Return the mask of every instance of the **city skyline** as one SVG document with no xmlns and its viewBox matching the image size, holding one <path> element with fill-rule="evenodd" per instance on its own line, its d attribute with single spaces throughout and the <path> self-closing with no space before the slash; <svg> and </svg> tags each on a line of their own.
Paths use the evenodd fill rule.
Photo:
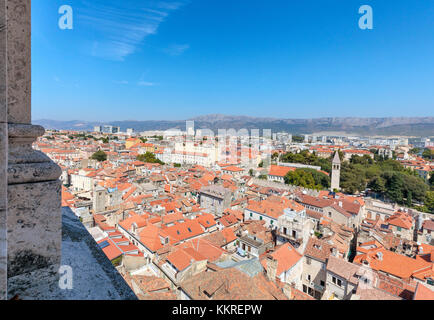
<svg viewBox="0 0 434 320">
<path fill-rule="evenodd" d="M 69 4 L 73 10 L 73 30 L 62 30 L 58 27 L 60 0 L 47 3 L 33 3 L 32 12 L 32 86 L 33 119 L 112 121 L 117 119 L 168 120 L 188 119 L 207 114 L 229 114 L 259 117 L 290 118 L 420 116 L 432 116 L 433 104 L 434 64 L 431 58 L 434 47 L 432 21 L 433 4 L 420 1 L 418 7 L 399 0 L 392 5 L 374 1 L 369 2 L 373 10 L 373 30 L 362 30 L 358 27 L 360 1 L 330 1 L 326 4 L 277 1 L 271 5 L 258 1 L 243 2 L 148 1 L 137 7 L 136 1 L 124 1 L 121 5 L 110 1 L 74 1 Z"/>
</svg>

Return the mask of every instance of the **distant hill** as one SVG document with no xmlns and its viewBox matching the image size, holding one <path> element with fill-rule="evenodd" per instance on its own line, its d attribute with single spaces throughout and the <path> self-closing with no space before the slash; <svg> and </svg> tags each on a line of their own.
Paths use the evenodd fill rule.
<svg viewBox="0 0 434 320">
<path fill-rule="evenodd" d="M 254 129 L 270 129 L 274 132 L 278 132 L 285 131 L 294 134 L 310 134 L 320 132 L 337 132 L 349 134 L 370 135 L 434 136 L 434 117 L 403 117 L 399 118 L 395 117 L 385 118 L 332 118 L 298 119 L 259 118 L 244 116 L 232 116 L 217 114 L 197 117 L 189 120 L 195 120 L 195 129 L 201 129 L 205 128 L 213 130 L 217 134 L 217 129 L 234 129 L 238 130 L 244 128 L 249 130 Z M 173 121 L 168 121 L 164 120 L 158 121 L 153 120 L 143 121 L 116 121 L 104 123 L 102 122 L 89 122 L 76 120 L 68 121 L 36 120 L 32 123 L 41 125 L 48 129 L 65 130 L 92 131 L 94 126 L 108 124 L 121 127 L 122 132 L 128 128 L 132 128 L 136 131 L 143 131 L 175 129 L 185 130 L 185 120 Z"/>
</svg>

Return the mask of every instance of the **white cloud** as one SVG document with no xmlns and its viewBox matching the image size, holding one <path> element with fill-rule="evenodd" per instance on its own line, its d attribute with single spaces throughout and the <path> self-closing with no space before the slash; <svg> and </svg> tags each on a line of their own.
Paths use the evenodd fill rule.
<svg viewBox="0 0 434 320">
<path fill-rule="evenodd" d="M 148 87 L 157 85 L 156 84 L 156 83 L 144 81 L 139 81 L 138 84 L 139 86 L 143 86 Z"/>
<path fill-rule="evenodd" d="M 127 85 L 129 82 L 125 80 L 119 80 L 121 81 L 115 80 L 116 81 L 112 81 L 117 84 Z"/>
<path fill-rule="evenodd" d="M 127 0 L 112 2 L 105 0 L 83 0 L 83 7 L 77 13 L 78 17 L 77 24 L 87 28 L 92 32 L 88 33 L 94 35 L 94 39 L 88 39 L 89 45 L 89 50 L 92 56 L 118 61 L 122 61 L 128 56 L 136 51 L 137 46 L 141 44 L 148 36 L 156 34 L 161 23 L 163 23 L 172 12 L 178 9 L 186 3 L 186 1 L 146 1 L 146 7 L 141 5 L 137 0 Z"/>
<path fill-rule="evenodd" d="M 190 48 L 190 45 L 188 44 L 174 44 L 172 45 L 171 45 L 165 49 L 163 51 L 167 54 L 174 56 L 176 56 L 180 55 Z"/>
</svg>

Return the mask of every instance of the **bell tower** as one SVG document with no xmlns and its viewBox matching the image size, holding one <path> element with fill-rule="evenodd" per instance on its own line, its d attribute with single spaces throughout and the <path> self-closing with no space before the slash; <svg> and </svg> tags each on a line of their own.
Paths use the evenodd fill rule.
<svg viewBox="0 0 434 320">
<path fill-rule="evenodd" d="M 339 152 L 337 151 L 334 156 L 332 163 L 332 168 L 331 185 L 331 189 L 332 193 L 336 188 L 336 190 L 340 190 L 340 173 L 341 163 L 339 155 Z"/>
</svg>

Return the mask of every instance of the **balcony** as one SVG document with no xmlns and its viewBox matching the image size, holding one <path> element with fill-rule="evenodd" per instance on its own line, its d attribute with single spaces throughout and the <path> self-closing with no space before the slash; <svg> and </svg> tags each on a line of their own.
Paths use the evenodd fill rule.
<svg viewBox="0 0 434 320">
<path fill-rule="evenodd" d="M 301 245 L 303 243 L 303 239 L 299 237 L 295 237 L 289 234 L 284 233 L 279 230 L 276 230 L 276 236 L 286 239 L 287 241 L 291 243 L 295 243 L 299 245 Z"/>
</svg>

